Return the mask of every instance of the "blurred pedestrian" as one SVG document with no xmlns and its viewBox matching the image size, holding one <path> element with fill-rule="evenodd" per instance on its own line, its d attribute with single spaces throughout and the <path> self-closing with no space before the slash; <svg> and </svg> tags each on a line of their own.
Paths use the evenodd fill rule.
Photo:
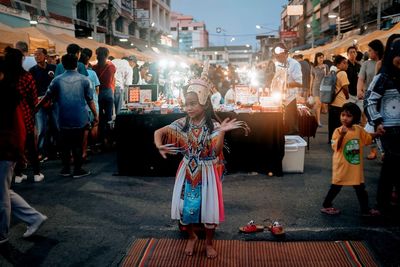
<svg viewBox="0 0 400 267">
<path fill-rule="evenodd" d="M 111 123 L 113 119 L 113 106 L 114 100 L 115 80 L 115 76 L 116 68 L 112 62 L 107 60 L 109 53 L 108 48 L 104 47 L 99 47 L 96 49 L 97 63 L 93 67 L 93 69 L 96 73 L 100 82 L 99 96 L 99 140 L 103 143 L 103 148 L 108 149 L 111 145 Z"/>
<path fill-rule="evenodd" d="M 393 185 L 397 191 L 400 187 L 400 178 L 398 168 L 400 160 L 400 84 L 399 78 L 400 76 L 400 35 L 391 39 L 391 44 L 386 46 L 381 68 L 379 73 L 374 78 L 369 87 L 364 100 L 365 111 L 369 122 L 378 130 L 383 131 L 383 135 L 380 138 L 385 154 L 382 165 L 381 172 L 378 184 L 377 195 L 377 207 L 381 212 L 386 213 L 390 211 L 390 202 Z"/>
<path fill-rule="evenodd" d="M 45 161 L 48 157 L 49 150 L 51 146 L 52 141 L 50 140 L 55 140 L 58 133 L 57 127 L 57 123 L 54 112 L 52 103 L 47 106 L 43 106 L 36 114 L 37 145 L 38 146 L 39 158 L 41 161 Z M 44 48 L 37 48 L 35 52 L 35 59 L 37 63 L 36 65 L 32 67 L 29 71 L 32 75 L 35 81 L 37 89 L 39 101 L 45 94 L 47 90 L 49 85 L 53 79 L 55 74 L 56 65 L 50 64 L 46 62 L 47 54 L 47 50 Z"/>
<path fill-rule="evenodd" d="M 79 59 L 82 48 L 78 45 L 74 43 L 72 43 L 68 45 L 66 49 L 67 54 L 73 54 Z M 77 71 L 81 74 L 87 76 L 88 76 L 88 74 L 85 66 L 80 62 L 78 62 L 78 64 Z M 59 63 L 56 68 L 55 77 L 64 73 L 65 71 L 65 69 L 62 63 Z"/>
<path fill-rule="evenodd" d="M 302 54 L 296 54 L 292 57 L 295 59 L 299 62 L 301 66 L 302 78 L 302 92 L 300 92 L 300 96 L 302 96 L 305 100 L 310 95 L 311 73 L 311 66 L 309 62 L 305 60 L 304 59 Z"/>
<path fill-rule="evenodd" d="M 328 142 L 330 145 L 331 141 L 332 135 L 335 129 L 341 125 L 340 117 L 341 111 L 343 104 L 347 103 L 349 98 L 349 93 L 348 89 L 349 83 L 346 72 L 348 64 L 347 59 L 340 55 L 336 55 L 335 58 L 334 65 L 337 69 L 336 78 L 337 76 L 336 84 L 336 88 L 335 92 L 336 96 L 332 103 L 328 107 Z"/>
<path fill-rule="evenodd" d="M 0 245 L 3 246 L 8 242 L 11 218 L 11 214 L 28 225 L 27 230 L 24 232 L 23 237 L 29 237 L 37 231 L 47 219 L 47 217 L 33 208 L 18 194 L 11 189 L 12 178 L 15 164 L 20 159 L 24 152 L 26 135 L 22 109 L 21 108 L 21 101 L 22 97 L 18 89 L 15 77 L 19 73 L 10 73 L 10 65 L 6 64 L 4 60 L 0 57 L 0 86 L 2 94 L 0 109 Z M 6 48 L 6 59 L 9 49 L 10 48 Z M 22 53 L 21 55 L 21 64 L 22 62 Z"/>
<path fill-rule="evenodd" d="M 382 59 L 384 51 L 384 45 L 380 40 L 376 39 L 368 43 L 368 48 L 369 60 L 363 62 L 361 66 L 360 72 L 358 77 L 357 90 L 357 96 L 359 100 L 364 100 L 364 96 L 372 80 L 375 75 L 376 63 Z M 378 154 L 375 140 L 370 147 L 370 152 L 366 158 L 370 160 L 376 159 Z M 370 129 L 373 130 L 373 126 L 366 122 L 366 118 L 364 112 L 362 112 L 362 118 L 361 122 L 363 127 L 367 124 L 366 130 Z"/>
<path fill-rule="evenodd" d="M 93 98 L 90 81 L 87 77 L 82 75 L 77 72 L 77 68 L 78 58 L 73 54 L 67 54 L 62 57 L 62 62 L 65 72 L 52 81 L 46 94 L 38 105 L 38 108 L 51 99 L 57 103 L 59 107 L 59 115 L 58 119 L 60 128 L 60 145 L 63 168 L 59 174 L 63 176 L 71 176 L 77 179 L 91 174 L 82 168 L 82 145 L 85 131 L 89 123 L 89 115 L 86 108 L 87 104 L 94 115 L 94 123 L 98 124 L 98 118 Z M 72 175 L 70 169 L 71 155 L 73 155 L 74 169 Z"/>
<path fill-rule="evenodd" d="M 357 87 L 358 75 L 360 71 L 361 66 L 357 61 L 357 48 L 354 46 L 349 46 L 347 50 L 347 58 L 348 66 L 346 71 L 349 82 L 349 102 L 352 102 L 357 104 L 361 110 L 363 109 L 363 105 L 362 101 L 358 99 L 357 94 Z"/>
<path fill-rule="evenodd" d="M 29 48 L 27 43 L 23 41 L 18 41 L 15 46 L 16 49 L 20 50 L 23 54 L 24 57 L 23 58 L 22 67 L 23 65 L 24 70 L 29 71 L 29 69 L 37 64 L 34 57 L 29 54 Z"/>
<path fill-rule="evenodd" d="M 279 43 L 274 47 L 273 51 L 276 62 L 276 74 L 273 81 L 271 86 L 274 87 L 274 82 L 278 77 L 283 83 L 283 88 L 272 88 L 275 90 L 280 89 L 285 98 L 283 101 L 285 105 L 285 113 L 284 120 L 285 130 L 285 134 L 298 134 L 299 130 L 298 124 L 297 103 L 297 98 L 300 98 L 303 86 L 302 72 L 300 63 L 296 60 L 292 58 L 289 58 L 289 52 L 284 43 Z"/>
<path fill-rule="evenodd" d="M 98 98 L 100 82 L 95 71 L 90 68 L 90 59 L 93 53 L 91 49 L 85 47 L 82 51 L 79 61 L 84 64 L 87 69 L 89 79 L 91 83 L 91 90 L 96 110 L 96 114 L 99 114 L 99 109 Z M 89 113 L 89 127 L 85 130 L 83 144 L 82 158 L 85 163 L 89 160 L 87 154 L 88 150 L 88 146 L 89 132 L 92 142 L 94 145 L 97 139 L 98 128 L 98 124 L 96 124 L 94 120 L 95 118 L 95 114 L 93 114 L 89 106 L 86 107 Z"/>
<path fill-rule="evenodd" d="M 22 65 L 23 55 L 20 50 L 8 47 L 5 52 L 5 60 L 7 68 L 8 77 L 12 77 L 16 83 L 16 88 L 21 96 L 21 105 L 23 113 L 26 133 L 26 142 L 25 142 L 27 158 L 32 167 L 34 176 L 34 181 L 39 182 L 44 179 L 44 175 L 40 171 L 40 165 L 36 141 L 35 128 L 35 106 L 38 101 L 36 84 L 31 74 L 23 69 Z M 25 160 L 21 157 L 17 163 L 15 170 L 15 182 L 19 183 L 27 179 L 27 175 L 22 173 L 25 166 Z"/>
<path fill-rule="evenodd" d="M 116 69 L 115 76 L 115 81 L 114 100 L 114 104 L 115 116 L 119 113 L 124 104 L 126 103 L 127 97 L 128 86 L 132 84 L 133 74 L 133 70 L 129 63 L 126 59 L 113 59 L 111 62 L 113 63 Z"/>
<path fill-rule="evenodd" d="M 321 108 L 322 104 L 320 98 L 320 85 L 323 77 L 327 75 L 329 71 L 329 67 L 325 64 L 323 63 L 325 57 L 323 53 L 319 52 L 315 54 L 313 66 L 311 70 L 311 76 L 312 76 L 311 80 L 312 88 L 311 93 L 314 99 L 314 103 L 315 103 L 313 107 L 319 127 L 321 127 L 322 126 L 321 121 Z"/>
</svg>

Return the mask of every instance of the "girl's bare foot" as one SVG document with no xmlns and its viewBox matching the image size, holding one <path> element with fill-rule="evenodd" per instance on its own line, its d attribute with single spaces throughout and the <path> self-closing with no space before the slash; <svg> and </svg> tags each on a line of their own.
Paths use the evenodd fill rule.
<svg viewBox="0 0 400 267">
<path fill-rule="evenodd" d="M 192 256 L 193 254 L 195 244 L 198 239 L 197 236 L 195 236 L 190 238 L 189 238 L 187 242 L 187 244 L 185 248 L 185 251 L 184 251 L 187 256 Z"/>
<path fill-rule="evenodd" d="M 217 252 L 213 247 L 212 245 L 206 245 L 206 252 L 207 258 L 211 258 L 209 259 L 216 258 L 217 256 Z"/>
</svg>

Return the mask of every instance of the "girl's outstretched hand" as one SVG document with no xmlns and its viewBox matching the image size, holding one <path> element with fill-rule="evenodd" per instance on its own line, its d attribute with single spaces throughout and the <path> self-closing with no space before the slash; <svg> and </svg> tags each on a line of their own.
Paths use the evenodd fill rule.
<svg viewBox="0 0 400 267">
<path fill-rule="evenodd" d="M 164 159 L 165 159 L 167 158 L 167 154 L 175 155 L 180 152 L 182 152 L 182 148 L 174 146 L 176 145 L 174 144 L 166 144 L 158 147 L 159 152 Z"/>
<path fill-rule="evenodd" d="M 227 132 L 231 130 L 241 128 L 242 128 L 245 132 L 246 137 L 250 131 L 250 129 L 246 122 L 242 121 L 237 121 L 237 119 L 233 119 L 227 118 L 220 124 L 219 130 L 223 132 Z"/>
</svg>

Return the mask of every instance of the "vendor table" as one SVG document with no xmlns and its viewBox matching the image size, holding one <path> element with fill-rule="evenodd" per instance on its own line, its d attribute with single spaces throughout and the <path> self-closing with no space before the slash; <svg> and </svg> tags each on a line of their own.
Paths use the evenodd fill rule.
<svg viewBox="0 0 400 267">
<path fill-rule="evenodd" d="M 318 126 L 318 124 L 315 116 L 314 115 L 304 114 L 299 114 L 298 118 L 299 128 L 299 135 L 303 137 L 307 137 L 307 147 L 309 150 L 310 142 L 310 137 L 315 137 Z"/>
<path fill-rule="evenodd" d="M 265 174 L 271 172 L 277 176 L 282 176 L 282 161 L 284 154 L 283 116 L 281 112 L 259 113 L 243 113 L 219 112 L 218 115 L 222 120 L 227 117 L 236 118 L 247 122 L 251 129 L 251 133 L 246 137 L 243 130 L 237 129 L 226 134 L 225 139 L 229 151 L 224 150 L 224 155 L 227 162 L 226 166 L 228 173 L 243 171 L 246 172 L 257 172 Z M 175 176 L 178 165 L 182 157 L 181 155 L 173 156 L 169 156 L 166 160 L 162 158 L 155 147 L 153 138 L 155 130 L 169 124 L 175 120 L 186 115 L 182 113 L 160 114 L 137 114 L 130 112 L 122 112 L 117 115 L 115 123 L 115 134 L 117 145 L 117 157 L 118 173 L 122 175 L 145 176 Z"/>
</svg>

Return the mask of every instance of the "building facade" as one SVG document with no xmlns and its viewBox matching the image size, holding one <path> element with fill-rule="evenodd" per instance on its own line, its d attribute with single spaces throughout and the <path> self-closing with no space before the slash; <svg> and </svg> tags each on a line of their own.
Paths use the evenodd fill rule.
<svg viewBox="0 0 400 267">
<path fill-rule="evenodd" d="M 340 39 L 347 35 L 356 34 L 361 34 L 379 29 L 389 28 L 395 23 L 400 21 L 400 0 L 291 0 L 287 5 L 299 5 L 303 6 L 303 14 L 294 16 L 288 14 L 288 8 L 284 8 L 281 14 L 281 40 L 294 50 L 299 49 L 305 49 L 310 47 L 324 44 L 326 42 L 336 39 Z M 297 37 L 294 34 L 285 36 L 285 33 L 296 33 Z"/>
<path fill-rule="evenodd" d="M 170 30 L 171 32 L 172 38 L 176 40 L 178 45 L 179 51 L 184 52 L 189 52 L 195 48 L 203 48 L 209 46 L 209 35 L 204 22 L 198 22 L 194 20 L 192 16 L 175 13 L 173 12 L 171 15 L 171 26 Z"/>
<path fill-rule="evenodd" d="M 171 14 L 170 5 L 170 0 L 137 0 L 136 5 L 136 17 L 138 24 L 139 38 L 146 40 L 151 44 L 160 44 L 168 46 L 172 46 L 172 39 L 173 38 L 169 37 L 170 33 Z"/>
<path fill-rule="evenodd" d="M 127 47 L 134 46 L 137 41 L 141 38 L 150 44 L 162 44 L 162 39 L 167 45 L 168 43 L 165 38 L 169 35 L 170 23 L 170 0 L 61 0 L 0 0 L 0 22 L 13 27 L 28 27 L 32 25 L 41 29 L 54 33 L 64 33 L 75 37 L 95 39 L 100 42 L 106 42 L 112 45 L 116 44 Z"/>
<path fill-rule="evenodd" d="M 194 48 L 191 53 L 191 56 L 201 61 L 208 61 L 212 64 L 221 65 L 225 67 L 230 63 L 233 65 L 240 67 L 245 66 L 251 66 L 252 62 L 253 53 L 252 52 L 252 47 L 249 45 L 244 45 L 242 46 L 217 46 L 202 48 Z"/>
</svg>

